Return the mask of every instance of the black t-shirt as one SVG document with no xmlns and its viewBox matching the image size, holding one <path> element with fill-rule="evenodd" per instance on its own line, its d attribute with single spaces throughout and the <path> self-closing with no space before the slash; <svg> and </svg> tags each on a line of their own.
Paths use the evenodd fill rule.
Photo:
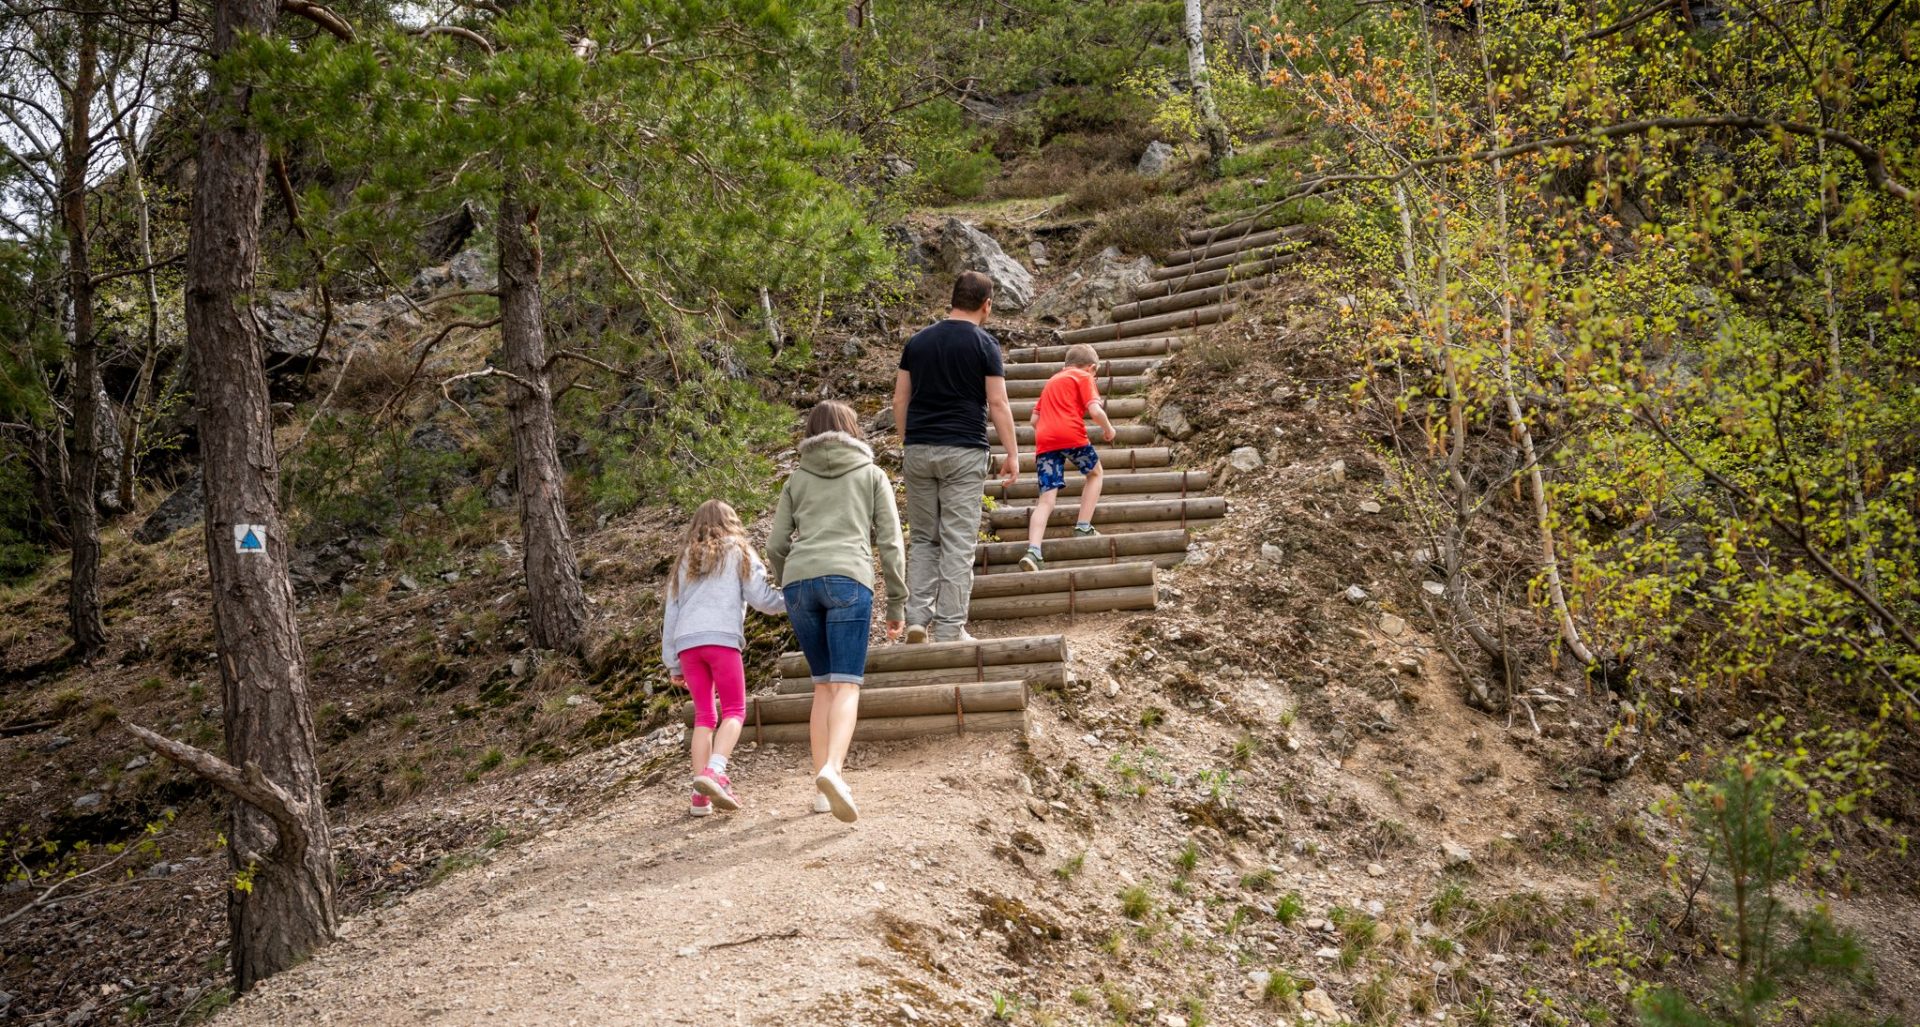
<svg viewBox="0 0 1920 1027">
<path fill-rule="evenodd" d="M 988 448 L 986 396 L 986 377 L 1005 377 L 999 341 L 970 321 L 947 318 L 916 333 L 904 347 L 899 366 L 910 374 L 911 391 L 904 436 L 904 444 Z"/>
</svg>

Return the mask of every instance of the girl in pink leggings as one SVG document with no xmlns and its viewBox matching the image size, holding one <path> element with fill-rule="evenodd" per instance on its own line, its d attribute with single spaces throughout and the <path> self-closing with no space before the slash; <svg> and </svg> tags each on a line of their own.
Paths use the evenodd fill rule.
<svg viewBox="0 0 1920 1027">
<path fill-rule="evenodd" d="M 696 714 L 691 747 L 693 773 L 690 814 L 704 817 L 715 807 L 732 812 L 741 806 L 726 773 L 727 760 L 740 735 L 745 715 L 745 682 L 742 658 L 744 609 L 749 605 L 765 614 L 785 613 L 785 597 L 769 583 L 766 569 L 752 549 L 737 513 L 725 501 L 709 500 L 696 511 L 685 542 L 668 578 L 662 637 L 662 659 L 676 685 L 685 685 L 691 693 Z"/>
</svg>

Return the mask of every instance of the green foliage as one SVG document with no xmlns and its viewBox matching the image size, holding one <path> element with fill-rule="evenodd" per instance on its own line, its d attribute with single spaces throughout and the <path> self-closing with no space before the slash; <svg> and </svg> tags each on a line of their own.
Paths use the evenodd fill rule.
<svg viewBox="0 0 1920 1027">
<path fill-rule="evenodd" d="M 1687 684 L 1735 693 L 1785 667 L 1808 668 L 1801 681 L 1875 720 L 1920 718 L 1920 455 L 1911 426 L 1920 420 L 1920 300 L 1908 282 L 1920 260 L 1920 215 L 1896 190 L 1913 187 L 1911 160 L 1894 157 L 1889 186 L 1850 149 L 1807 135 L 1818 125 L 1878 154 L 1909 155 L 1920 145 L 1920 69 L 1897 56 L 1920 44 L 1920 25 L 1883 22 L 1883 35 L 1858 35 L 1885 7 L 1867 0 L 1795 8 L 1736 32 L 1655 17 L 1597 36 L 1641 9 L 1623 0 L 1596 9 L 1499 3 L 1459 12 L 1304 10 L 1272 40 L 1287 92 L 1319 120 L 1351 130 L 1350 166 L 1382 180 L 1353 184 L 1334 217 L 1346 247 L 1388 286 L 1359 292 L 1350 324 L 1363 356 L 1356 397 L 1373 396 L 1411 430 L 1401 441 L 1412 492 L 1437 536 L 1471 548 L 1483 526 L 1453 514 L 1512 484 L 1541 556 L 1529 588 L 1542 644 L 1620 689 L 1649 664 L 1672 657 Z M 1782 126 L 1620 128 L 1726 110 Z M 1520 141 L 1567 139 L 1496 161 L 1459 157 Z M 1453 494 L 1484 468 L 1487 486 Z M 1654 717 L 1670 693 L 1649 689 Z M 1332 170 L 1324 152 L 1305 176 Z"/>
<path fill-rule="evenodd" d="M 1809 977 L 1845 978 L 1860 973 L 1865 957 L 1857 941 L 1836 926 L 1822 905 L 1801 911 L 1785 901 L 1782 893 L 1809 864 L 1800 829 L 1783 824 L 1776 808 L 1783 785 L 1780 771 L 1751 758 L 1726 760 L 1717 779 L 1690 784 L 1685 802 L 1692 836 L 1718 893 L 1716 935 L 1719 948 L 1733 958 L 1732 973 L 1719 978 L 1706 994 L 1691 996 L 1669 987 L 1644 991 L 1637 1003 L 1642 1022 L 1652 1027 L 1746 1027 L 1774 1021 L 1774 1011 L 1790 1000 L 1786 986 Z"/>
</svg>

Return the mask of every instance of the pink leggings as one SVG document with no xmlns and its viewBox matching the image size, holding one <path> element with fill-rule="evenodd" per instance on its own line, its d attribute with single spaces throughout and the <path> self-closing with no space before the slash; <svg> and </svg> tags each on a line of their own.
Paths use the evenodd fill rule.
<svg viewBox="0 0 1920 1027">
<path fill-rule="evenodd" d="M 745 690 L 744 671 L 741 652 L 731 647 L 718 645 L 703 645 L 684 650 L 679 655 L 683 673 L 692 696 L 696 727 L 715 728 L 721 719 L 745 720 Z M 716 718 L 714 707 L 717 693 L 719 713 Z"/>
</svg>

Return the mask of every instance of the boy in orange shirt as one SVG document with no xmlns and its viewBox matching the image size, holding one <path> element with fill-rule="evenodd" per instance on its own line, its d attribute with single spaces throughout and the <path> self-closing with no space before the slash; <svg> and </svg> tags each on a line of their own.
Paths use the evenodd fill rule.
<svg viewBox="0 0 1920 1027">
<path fill-rule="evenodd" d="M 1059 491 L 1065 487 L 1065 466 L 1071 462 L 1085 478 L 1074 536 L 1096 536 L 1091 520 L 1103 485 L 1098 453 L 1091 445 L 1084 420 L 1090 418 L 1101 427 L 1104 441 L 1112 442 L 1116 434 L 1100 400 L 1093 371 L 1099 356 L 1089 344 L 1072 345 L 1065 354 L 1065 368 L 1050 378 L 1033 410 L 1034 441 L 1039 492 L 1029 524 L 1029 546 L 1019 565 L 1027 572 L 1044 569 L 1041 545 Z"/>
</svg>

